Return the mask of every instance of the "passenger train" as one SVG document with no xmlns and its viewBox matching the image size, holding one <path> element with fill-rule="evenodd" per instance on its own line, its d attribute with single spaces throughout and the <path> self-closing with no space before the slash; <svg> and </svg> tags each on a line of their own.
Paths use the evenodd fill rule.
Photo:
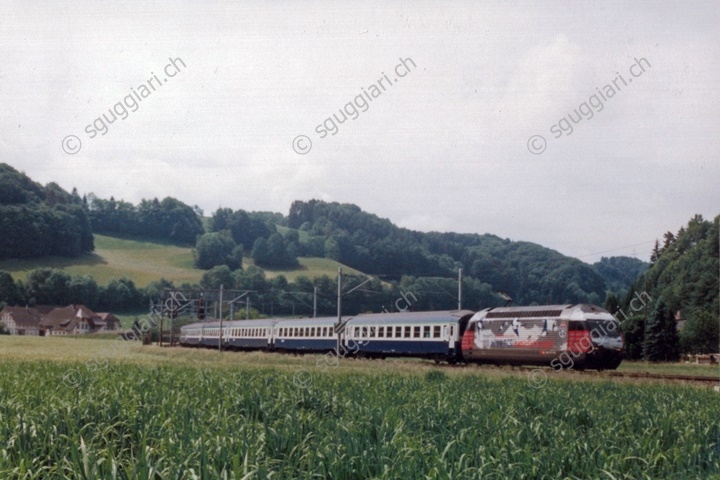
<svg viewBox="0 0 720 480">
<path fill-rule="evenodd" d="M 592 304 L 488 308 L 476 313 L 469 310 L 364 314 L 344 319 L 340 335 L 334 333 L 338 318 L 272 319 L 223 321 L 222 343 L 224 349 L 280 351 L 297 353 L 330 352 L 339 348 L 343 356 L 370 357 L 412 357 L 433 359 L 437 362 L 524 365 L 548 365 L 558 369 L 616 369 L 621 362 L 624 345 L 619 321 L 608 312 Z M 216 320 L 186 325 L 181 328 L 180 342 L 181 346 L 218 348 L 220 339 L 220 322 Z"/>
</svg>

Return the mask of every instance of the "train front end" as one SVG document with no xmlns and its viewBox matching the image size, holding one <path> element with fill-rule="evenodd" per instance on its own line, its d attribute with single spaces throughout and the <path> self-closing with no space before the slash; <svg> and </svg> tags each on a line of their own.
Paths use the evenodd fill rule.
<svg viewBox="0 0 720 480">
<path fill-rule="evenodd" d="M 557 369 L 615 369 L 621 363 L 624 346 L 619 322 L 608 312 L 597 306 L 586 304 L 573 305 L 553 305 L 526 307 L 507 307 L 486 309 L 475 314 L 469 321 L 462 338 L 462 355 L 464 360 L 470 362 L 519 365 L 549 365 Z"/>
</svg>

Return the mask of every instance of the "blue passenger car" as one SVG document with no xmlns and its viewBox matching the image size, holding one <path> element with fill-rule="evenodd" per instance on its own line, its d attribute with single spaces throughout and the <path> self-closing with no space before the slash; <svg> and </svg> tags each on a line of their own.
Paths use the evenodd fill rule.
<svg viewBox="0 0 720 480">
<path fill-rule="evenodd" d="M 324 352 L 332 350 L 337 347 L 337 336 L 334 332 L 334 326 L 337 322 L 337 319 L 333 317 L 326 317 L 322 318 L 313 318 L 282 320 L 277 321 L 274 326 L 274 348 L 278 350 L 298 351 L 307 352 Z"/>
<path fill-rule="evenodd" d="M 414 312 L 370 314 L 357 316 L 348 321 L 345 331 L 345 344 L 360 356 L 408 356 L 454 361 L 460 359 L 460 326 L 467 322 L 474 312 L 466 310 L 454 311 Z"/>
<path fill-rule="evenodd" d="M 222 340 L 224 348 L 237 349 L 267 349 L 272 348 L 272 335 L 274 320 L 251 320 L 247 321 L 224 321 L 222 327 Z M 181 327 L 180 344 L 184 346 L 200 346 L 214 348 L 219 348 L 220 323 L 217 319 L 209 322 L 200 322 L 186 325 Z"/>
<path fill-rule="evenodd" d="M 223 323 L 223 345 L 229 348 L 236 349 L 272 349 L 272 338 L 273 326 L 277 321 L 270 319 L 264 319 L 260 320 L 243 320 L 227 321 Z"/>
</svg>

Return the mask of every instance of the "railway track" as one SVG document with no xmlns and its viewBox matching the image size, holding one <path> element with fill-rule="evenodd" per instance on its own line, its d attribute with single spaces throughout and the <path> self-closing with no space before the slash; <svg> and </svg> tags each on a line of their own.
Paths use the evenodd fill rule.
<svg viewBox="0 0 720 480">
<path fill-rule="evenodd" d="M 669 375 L 663 374 L 641 373 L 617 372 L 608 372 L 603 374 L 612 377 L 639 378 L 668 380 L 675 381 L 685 381 L 712 384 L 720 384 L 720 377 L 702 376 L 680 375 Z"/>
<path fill-rule="evenodd" d="M 621 378 L 644 379 L 662 380 L 682 382 L 691 382 L 709 385 L 720 385 L 720 376 L 706 376 L 684 375 L 658 374 L 646 372 L 628 372 L 606 371 L 575 371 L 575 374 L 605 378 Z"/>
<path fill-rule="evenodd" d="M 572 375 L 588 376 L 592 376 L 604 378 L 625 378 L 648 379 L 674 381 L 682 381 L 710 385 L 720 385 L 720 376 L 673 375 L 667 374 L 658 374 L 646 372 L 630 372 L 604 371 L 583 371 L 570 369 L 559 372 L 567 374 L 572 372 Z M 515 369 L 533 371 L 539 369 L 555 373 L 556 371 L 549 367 L 514 366 L 510 368 Z M 440 365 L 452 368 L 469 366 L 467 364 L 449 365 Z"/>
</svg>

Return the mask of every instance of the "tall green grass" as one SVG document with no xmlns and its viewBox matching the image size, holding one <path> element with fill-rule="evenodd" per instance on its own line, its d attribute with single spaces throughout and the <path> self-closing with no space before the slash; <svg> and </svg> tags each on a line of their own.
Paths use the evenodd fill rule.
<svg viewBox="0 0 720 480">
<path fill-rule="evenodd" d="M 720 472 L 720 428 L 717 417 L 720 397 L 713 391 L 689 387 L 558 381 L 551 379 L 543 388 L 533 389 L 523 378 L 486 378 L 473 376 L 385 374 L 323 374 L 312 370 L 312 385 L 304 390 L 293 385 L 291 372 L 252 368 L 214 369 L 174 366 L 152 367 L 116 363 L 82 376 L 76 389 L 65 386 L 61 379 L 69 367 L 84 371 L 85 365 L 32 362 L 4 362 L 0 367 L 0 478 L 18 479 L 77 478 L 168 479 L 191 478 L 261 479 L 318 478 L 346 479 L 611 478 L 707 478 Z"/>
</svg>

